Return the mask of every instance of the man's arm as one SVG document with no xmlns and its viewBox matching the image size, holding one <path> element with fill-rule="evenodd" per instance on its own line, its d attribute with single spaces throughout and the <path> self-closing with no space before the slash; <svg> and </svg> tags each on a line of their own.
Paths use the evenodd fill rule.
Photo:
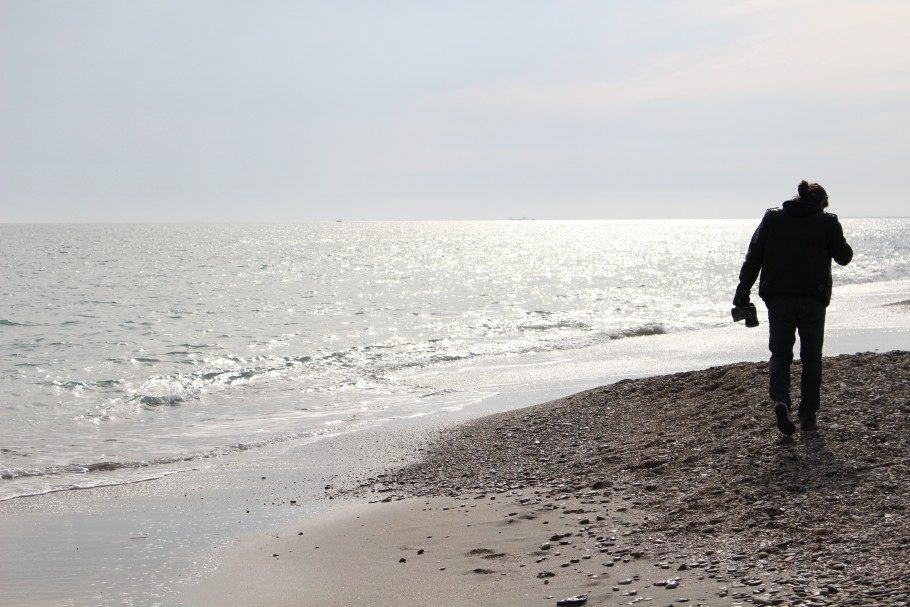
<svg viewBox="0 0 910 607">
<path fill-rule="evenodd" d="M 841 266 L 845 266 L 852 260 L 853 254 L 853 250 L 847 242 L 843 234 L 842 226 L 835 215 L 833 218 L 833 228 L 829 240 L 828 246 L 833 259 Z"/>
<path fill-rule="evenodd" d="M 734 306 L 742 306 L 750 304 L 750 292 L 760 272 L 764 255 L 765 244 L 767 239 L 767 214 L 758 226 L 753 235 L 748 248 L 745 260 L 740 271 L 739 280 L 733 302 Z"/>
</svg>

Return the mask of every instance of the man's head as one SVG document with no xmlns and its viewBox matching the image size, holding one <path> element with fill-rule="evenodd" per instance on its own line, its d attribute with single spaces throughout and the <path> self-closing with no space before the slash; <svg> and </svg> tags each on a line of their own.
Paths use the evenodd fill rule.
<svg viewBox="0 0 910 607">
<path fill-rule="evenodd" d="M 810 183 L 804 180 L 798 185 L 798 192 L 800 200 L 804 201 L 821 209 L 828 207 L 828 196 L 824 188 L 819 183 Z"/>
</svg>

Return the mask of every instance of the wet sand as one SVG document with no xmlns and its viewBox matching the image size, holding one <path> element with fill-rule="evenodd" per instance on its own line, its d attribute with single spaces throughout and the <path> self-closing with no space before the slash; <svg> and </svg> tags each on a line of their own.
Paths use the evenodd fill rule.
<svg viewBox="0 0 910 607">
<path fill-rule="evenodd" d="M 286 527 L 267 540 L 243 544 L 216 577 L 183 597 L 188 605 L 501 605 L 505 606 L 554 605 L 556 600 L 584 593 L 592 606 L 621 598 L 627 602 L 639 598 L 665 605 L 683 598 L 692 604 L 709 601 L 717 605 L 722 588 L 696 568 L 678 571 L 685 557 L 668 554 L 663 567 L 656 567 L 628 546 L 627 539 L 642 515 L 622 500 L 593 491 L 588 497 L 565 497 L 542 509 L 533 491 L 516 491 L 493 496 L 450 498 L 414 499 L 347 508 L 316 521 Z M 581 524 L 587 517 L 603 517 L 595 524 Z"/>
<path fill-rule="evenodd" d="M 424 451 L 419 461 L 352 486 L 329 489 L 330 497 L 363 496 L 375 502 L 336 511 L 327 517 L 252 540 L 233 551 L 215 574 L 184 596 L 187 604 L 335 605 L 370 604 L 461 605 L 551 605 L 571 595 L 589 594 L 588 605 L 644 604 L 910 605 L 910 416 L 910 352 L 827 357 L 819 433 L 780 437 L 766 397 L 767 363 L 742 363 L 644 379 L 626 380 L 532 407 L 489 416 L 440 433 Z M 798 364 L 794 365 L 794 387 L 798 397 Z"/>
</svg>

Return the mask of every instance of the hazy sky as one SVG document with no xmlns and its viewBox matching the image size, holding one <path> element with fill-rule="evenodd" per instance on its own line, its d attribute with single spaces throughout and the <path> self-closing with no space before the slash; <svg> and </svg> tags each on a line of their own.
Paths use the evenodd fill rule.
<svg viewBox="0 0 910 607">
<path fill-rule="evenodd" d="M 479 218 L 759 217 L 764 209 L 794 195 L 799 179 L 817 180 L 829 190 L 832 210 L 843 215 L 906 215 L 910 123 L 910 1 L 730 1 L 466 1 L 308 2 L 0 0 L 0 221 L 155 221 Z"/>
</svg>

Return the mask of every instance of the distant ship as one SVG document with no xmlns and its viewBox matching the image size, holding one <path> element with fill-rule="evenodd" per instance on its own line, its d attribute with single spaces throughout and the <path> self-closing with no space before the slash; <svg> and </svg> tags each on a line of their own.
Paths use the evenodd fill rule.
<svg viewBox="0 0 910 607">
<path fill-rule="evenodd" d="M 510 217 L 509 220 L 512 221 L 533 221 L 536 219 L 532 217 L 523 216 L 521 217 Z"/>
</svg>

